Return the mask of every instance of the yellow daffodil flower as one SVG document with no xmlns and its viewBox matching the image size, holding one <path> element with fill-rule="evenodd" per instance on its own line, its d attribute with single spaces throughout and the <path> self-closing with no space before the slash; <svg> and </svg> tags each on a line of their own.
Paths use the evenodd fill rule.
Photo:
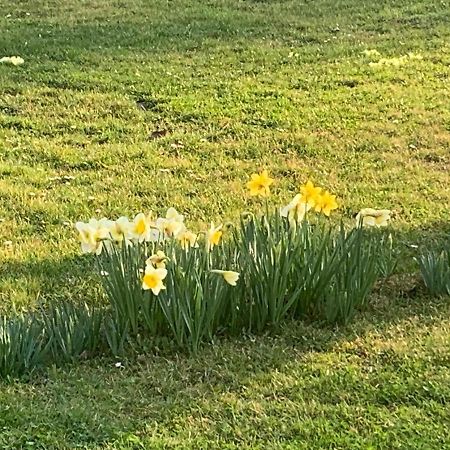
<svg viewBox="0 0 450 450">
<path fill-rule="evenodd" d="M 281 217 L 287 217 L 292 225 L 296 223 L 300 223 L 304 218 L 307 212 L 312 207 L 307 203 L 302 200 L 302 194 L 297 194 L 288 205 L 287 205 L 280 210 Z"/>
<path fill-rule="evenodd" d="M 263 170 L 260 174 L 251 174 L 251 180 L 247 183 L 247 187 L 250 191 L 250 195 L 254 196 L 259 195 L 266 197 L 270 195 L 270 186 L 274 183 L 274 179 L 270 178 L 267 170 Z"/>
<path fill-rule="evenodd" d="M 164 268 L 156 268 L 151 265 L 147 265 L 145 271 L 142 281 L 142 288 L 145 290 L 152 290 L 154 295 L 159 295 L 160 291 L 166 289 L 163 283 L 163 279 L 167 276 L 167 270 Z"/>
<path fill-rule="evenodd" d="M 329 218 L 331 211 L 338 208 L 338 204 L 336 200 L 336 196 L 331 194 L 326 190 L 323 194 L 319 195 L 316 201 L 315 208 L 315 212 L 321 212 Z"/>
<path fill-rule="evenodd" d="M 382 227 L 387 226 L 389 221 L 391 217 L 390 216 L 392 212 L 389 210 L 377 210 L 370 208 L 365 208 L 360 211 L 356 217 L 357 226 L 369 226 Z"/>
<path fill-rule="evenodd" d="M 88 223 L 78 222 L 74 225 L 78 231 L 81 244 L 82 253 L 95 253 L 96 255 L 100 255 L 103 247 L 103 241 L 109 238 L 110 234 L 109 233 L 110 222 L 106 219 L 102 219 L 99 221 L 95 219 L 91 219 Z"/>
<path fill-rule="evenodd" d="M 177 238 L 181 245 L 181 246 L 184 250 L 188 249 L 192 247 L 198 247 L 198 243 L 197 241 L 198 235 L 188 230 L 178 233 Z"/>
<path fill-rule="evenodd" d="M 168 258 L 163 251 L 160 250 L 156 252 L 156 254 L 151 255 L 146 261 L 146 266 L 151 265 L 155 267 L 156 268 L 164 268 L 166 267 L 165 263 L 168 259 Z"/>
<path fill-rule="evenodd" d="M 222 225 L 215 227 L 214 223 L 212 221 L 211 224 L 210 228 L 207 233 L 207 246 L 208 250 L 212 250 L 214 246 L 220 245 L 219 244 L 223 233 L 222 230 Z"/>
<path fill-rule="evenodd" d="M 232 286 L 236 286 L 238 280 L 240 275 L 238 272 L 231 271 L 227 271 L 215 269 L 210 272 L 215 273 L 223 276 L 224 279 L 228 284 Z"/>
<path fill-rule="evenodd" d="M 301 198 L 300 201 L 307 204 L 311 207 L 315 206 L 322 191 L 322 188 L 314 186 L 314 185 L 309 179 L 308 182 L 304 185 L 300 187 Z"/>
</svg>

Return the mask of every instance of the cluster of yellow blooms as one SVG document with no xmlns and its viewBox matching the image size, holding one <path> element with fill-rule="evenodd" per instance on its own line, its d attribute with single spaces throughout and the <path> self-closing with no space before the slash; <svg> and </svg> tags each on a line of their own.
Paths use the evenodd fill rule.
<svg viewBox="0 0 450 450">
<path fill-rule="evenodd" d="M 161 242 L 167 239 L 176 239 L 184 250 L 199 247 L 199 235 L 187 229 L 182 215 L 177 212 L 175 208 L 169 208 L 165 217 L 154 218 L 151 213 L 147 215 L 139 212 L 132 221 L 125 217 L 121 217 L 114 221 L 104 218 L 99 220 L 93 219 L 86 223 L 78 221 L 75 226 L 79 233 L 82 253 L 93 253 L 100 255 L 106 242 L 129 245 L 135 242 Z M 168 258 L 161 250 L 147 259 L 142 284 L 144 290 L 150 289 L 156 295 L 165 288 L 163 281 L 167 275 L 166 264 Z M 210 227 L 205 233 L 205 244 L 208 251 L 219 245 L 223 235 L 222 225 L 216 226 L 212 222 Z M 215 269 L 210 272 L 221 275 L 228 284 L 235 286 L 239 277 L 239 273 L 231 271 L 226 271 Z"/>
<path fill-rule="evenodd" d="M 104 218 L 99 220 L 93 219 L 86 223 L 78 221 L 75 225 L 79 233 L 82 251 L 88 253 L 101 254 L 105 242 L 118 243 L 128 245 L 134 242 L 160 242 L 170 238 L 177 240 L 182 248 L 186 250 L 199 247 L 199 235 L 187 229 L 184 220 L 184 216 L 179 213 L 172 207 L 167 210 L 165 217 L 155 218 L 151 213 L 147 215 L 139 213 L 131 221 L 126 217 L 121 217 L 114 221 Z M 280 214 L 288 219 L 290 224 L 294 225 L 304 220 L 309 211 L 314 211 L 329 217 L 331 212 L 338 208 L 337 198 L 325 189 L 315 186 L 310 180 L 300 187 L 300 191 L 287 205 L 280 209 Z M 143 290 L 150 290 L 156 295 L 165 288 L 163 281 L 167 275 L 166 263 L 170 259 L 160 250 L 147 259 L 142 284 Z M 364 208 L 357 214 L 356 221 L 358 226 L 373 226 L 378 227 L 387 226 L 391 214 L 391 210 L 377 210 L 369 208 Z M 274 181 L 269 175 L 267 170 L 263 170 L 260 174 L 252 174 L 247 186 L 251 196 L 259 196 L 267 198 L 270 194 L 270 188 Z M 222 225 L 216 226 L 212 222 L 210 227 L 204 234 L 205 247 L 209 251 L 220 244 L 223 234 Z M 238 272 L 214 269 L 210 271 L 222 276 L 226 282 L 235 287 L 240 275 Z"/>
<path fill-rule="evenodd" d="M 295 196 L 290 203 L 281 209 L 281 216 L 288 217 L 290 222 L 299 222 L 303 220 L 307 212 L 312 209 L 316 212 L 320 212 L 329 217 L 331 211 L 338 208 L 335 195 L 333 195 L 319 187 L 314 186 L 314 184 L 309 180 L 306 184 L 300 187 L 300 193 Z M 266 169 L 259 174 L 253 174 L 250 181 L 247 184 L 251 196 L 257 196 L 268 197 L 270 194 L 270 187 L 273 183 L 274 179 L 270 178 Z"/>
<path fill-rule="evenodd" d="M 77 222 L 75 226 L 79 233 L 83 253 L 94 253 L 100 255 L 105 241 L 109 241 L 128 244 L 132 242 L 160 242 L 168 238 L 173 238 L 178 240 L 183 249 L 187 249 L 191 247 L 198 247 L 198 240 L 199 236 L 186 228 L 184 221 L 184 216 L 178 213 L 175 208 L 170 207 L 167 211 L 165 217 L 160 217 L 155 219 L 152 213 L 146 215 L 142 213 L 137 214 L 132 221 L 125 217 L 121 217 L 114 221 L 104 218 L 99 220 L 93 219 L 86 223 L 82 222 Z M 222 225 L 217 226 L 212 223 L 206 234 L 206 244 L 209 251 L 220 242 L 222 235 Z"/>
<path fill-rule="evenodd" d="M 329 218 L 331 211 L 338 209 L 338 204 L 336 200 L 336 196 L 329 193 L 328 191 L 314 185 L 309 179 L 304 185 L 300 186 L 300 191 L 291 201 L 291 202 L 280 210 L 281 215 L 288 218 L 289 222 L 293 224 L 303 221 L 308 211 L 312 210 L 316 212 L 322 213 Z M 378 210 L 370 208 L 364 208 L 357 214 L 356 219 L 357 226 L 382 227 L 387 226 L 390 220 L 392 212 L 386 209 Z M 252 175 L 250 180 L 247 185 L 250 195 L 266 197 L 270 196 L 270 187 L 274 181 L 269 175 L 267 170 L 263 170 L 261 173 Z M 374 54 L 378 54 L 377 50 L 373 50 Z M 371 51 L 366 51 L 370 54 Z"/>
</svg>

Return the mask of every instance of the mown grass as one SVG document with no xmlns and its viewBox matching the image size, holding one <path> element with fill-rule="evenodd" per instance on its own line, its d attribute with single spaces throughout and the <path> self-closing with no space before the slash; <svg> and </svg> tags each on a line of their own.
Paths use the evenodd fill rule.
<svg viewBox="0 0 450 450">
<path fill-rule="evenodd" d="M 450 119 L 448 82 L 450 73 L 450 10 L 444 3 L 416 0 L 358 2 L 321 0 L 315 2 L 222 0 L 199 2 L 185 0 L 167 1 L 23 1 L 18 4 L 0 0 L 0 56 L 21 55 L 26 63 L 17 68 L 0 64 L 0 310 L 28 308 L 65 298 L 101 302 L 103 295 L 93 280 L 89 260 L 81 258 L 72 225 L 76 220 L 176 207 L 193 223 L 236 218 L 240 211 L 256 206 L 244 191 L 249 173 L 267 167 L 278 180 L 273 202 L 286 202 L 299 184 L 309 177 L 338 194 L 346 218 L 366 206 L 391 208 L 403 243 L 424 244 L 448 231 L 448 206 L 450 202 Z M 278 337 L 228 342 L 207 350 L 199 360 L 163 355 L 126 363 L 126 370 L 116 369 L 111 361 L 98 361 L 68 370 L 56 370 L 36 384 L 15 384 L 1 389 L 0 442 L 5 448 L 127 448 L 208 447 L 290 448 L 445 448 L 448 399 L 448 310 L 444 302 L 434 306 L 426 296 L 410 304 L 398 297 L 399 285 L 390 294 L 389 306 L 405 317 L 384 325 L 394 314 L 388 307 L 375 312 L 377 318 L 357 324 L 357 339 L 351 330 L 341 331 L 338 345 L 334 333 L 296 324 Z M 375 48 L 385 57 L 397 57 L 412 52 L 424 56 L 399 67 L 372 68 L 362 51 Z M 361 341 L 362 355 L 344 349 Z M 389 349 L 386 357 L 379 357 L 378 346 Z M 403 263 L 400 270 L 412 271 L 410 262 Z"/>
</svg>

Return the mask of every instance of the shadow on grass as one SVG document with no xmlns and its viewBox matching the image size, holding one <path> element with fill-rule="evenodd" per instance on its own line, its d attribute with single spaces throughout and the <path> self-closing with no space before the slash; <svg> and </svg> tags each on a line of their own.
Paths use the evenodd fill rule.
<svg viewBox="0 0 450 450">
<path fill-rule="evenodd" d="M 297 322 L 287 322 L 276 333 L 219 340 L 215 345 L 208 345 L 195 357 L 186 355 L 142 354 L 122 361 L 118 368 L 112 358 L 97 359 L 64 369 L 50 370 L 47 375 L 28 384 L 14 384 L 4 391 L 2 401 L 9 405 L 0 421 L 5 427 L 16 426 L 8 440 L 19 447 L 27 441 L 53 448 L 112 446 L 107 448 L 139 448 L 143 444 L 186 442 L 186 448 L 199 448 L 201 439 L 234 443 L 237 448 L 255 448 L 256 442 L 267 443 L 274 439 L 308 439 L 308 427 L 320 429 L 324 438 L 334 439 L 330 430 L 323 429 L 325 423 L 337 420 L 344 431 L 354 425 L 353 420 L 362 416 L 376 421 L 391 418 L 394 407 L 430 408 L 430 403 L 450 402 L 450 390 L 433 384 L 443 368 L 448 368 L 448 351 L 431 338 L 443 321 L 448 325 L 449 299 L 429 301 L 420 296 L 414 299 L 386 299 L 368 314 L 359 315 L 349 327 L 335 329 Z M 285 421 L 299 428 L 282 431 Z M 40 423 L 38 433 L 32 426 Z"/>
<path fill-rule="evenodd" d="M 4 300 L 1 310 L 13 307 L 7 297 L 9 292 L 13 292 L 24 287 L 26 291 L 14 296 L 23 300 L 20 304 L 13 305 L 22 309 L 27 309 L 27 306 L 45 306 L 60 300 L 69 300 L 75 303 L 79 302 L 96 303 L 102 298 L 100 282 L 97 275 L 93 258 L 78 255 L 71 257 L 66 257 L 58 259 L 35 259 L 27 261 L 19 261 L 5 260 L 0 263 L 0 285 L 3 291 L 0 295 Z M 29 298 L 21 298 L 27 295 Z"/>
</svg>

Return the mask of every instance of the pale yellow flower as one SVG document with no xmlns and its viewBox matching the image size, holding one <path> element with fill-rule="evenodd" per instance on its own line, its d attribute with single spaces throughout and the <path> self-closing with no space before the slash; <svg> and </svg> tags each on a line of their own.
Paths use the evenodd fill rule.
<svg viewBox="0 0 450 450">
<path fill-rule="evenodd" d="M 112 240 L 116 242 L 120 242 L 127 241 L 131 236 L 130 231 L 132 225 L 127 217 L 122 217 L 113 222 L 111 222 L 109 230 Z"/>
<path fill-rule="evenodd" d="M 291 202 L 280 210 L 281 216 L 288 218 L 291 224 L 300 223 L 304 218 L 307 212 L 312 207 L 307 203 L 302 200 L 302 194 L 297 194 L 291 201 Z"/>
<path fill-rule="evenodd" d="M 222 229 L 222 225 L 215 227 L 214 223 L 212 221 L 211 224 L 210 228 L 207 233 L 207 246 L 208 250 L 212 250 L 214 246 L 220 245 L 219 244 L 223 234 Z"/>
<path fill-rule="evenodd" d="M 81 249 L 83 253 L 94 253 L 100 256 L 103 246 L 103 241 L 109 238 L 110 234 L 109 233 L 110 221 L 104 218 L 99 221 L 95 219 L 91 219 L 88 223 L 80 222 L 76 222 L 75 226 L 78 231 L 81 244 Z"/>
<path fill-rule="evenodd" d="M 264 170 L 259 174 L 251 174 L 251 180 L 247 183 L 247 187 L 250 191 L 250 195 L 254 196 L 259 195 L 266 197 L 270 195 L 270 186 L 273 184 L 274 180 L 268 176 L 268 170 Z"/>
<path fill-rule="evenodd" d="M 156 230 L 153 229 L 154 225 L 151 214 L 146 215 L 142 213 L 138 213 L 133 220 L 130 225 L 129 230 L 130 237 L 139 241 L 140 242 L 157 241 L 157 235 Z"/>
<path fill-rule="evenodd" d="M 142 281 L 142 288 L 145 290 L 152 290 L 154 295 L 158 295 L 160 291 L 166 289 L 163 283 L 164 278 L 167 276 L 167 270 L 164 268 L 156 268 L 151 265 L 147 265 Z"/>
<path fill-rule="evenodd" d="M 166 266 L 165 264 L 168 259 L 168 258 L 163 251 L 160 250 L 156 252 L 156 254 L 151 255 L 146 261 L 146 266 L 151 265 L 155 267 L 156 268 L 165 268 Z"/>
<path fill-rule="evenodd" d="M 186 228 L 184 224 L 184 216 L 178 213 L 175 208 L 170 207 L 167 211 L 165 218 L 158 218 L 156 221 L 156 227 L 164 236 L 171 237 L 176 237 L 180 233 L 185 232 Z"/>
<path fill-rule="evenodd" d="M 364 208 L 358 213 L 356 217 L 356 221 L 357 225 L 367 226 L 382 227 L 387 226 L 389 221 L 391 217 L 390 216 L 392 212 L 389 210 L 377 210 L 370 208 Z"/>
<path fill-rule="evenodd" d="M 215 269 L 210 272 L 215 273 L 223 276 L 224 279 L 228 284 L 232 286 L 236 286 L 238 280 L 240 275 L 238 272 L 231 271 L 227 271 Z"/>
<path fill-rule="evenodd" d="M 7 63 L 11 64 L 15 66 L 21 65 L 24 63 L 24 59 L 18 56 L 12 56 L 10 57 L 3 57 L 0 59 L 0 63 Z"/>
<path fill-rule="evenodd" d="M 188 230 L 178 233 L 177 237 L 183 249 L 188 249 L 191 247 L 198 247 L 198 243 L 197 241 L 198 235 Z"/>
<path fill-rule="evenodd" d="M 329 216 L 332 210 L 338 209 L 338 204 L 336 200 L 336 196 L 331 194 L 326 190 L 323 194 L 319 195 L 316 200 L 315 211 L 318 212 L 322 212 L 324 215 Z"/>
<path fill-rule="evenodd" d="M 320 195 L 322 190 L 322 188 L 314 186 L 314 185 L 309 179 L 308 182 L 304 185 L 300 187 L 301 199 L 299 200 L 303 203 L 307 203 L 310 207 L 314 207 L 315 206 Z"/>
</svg>

